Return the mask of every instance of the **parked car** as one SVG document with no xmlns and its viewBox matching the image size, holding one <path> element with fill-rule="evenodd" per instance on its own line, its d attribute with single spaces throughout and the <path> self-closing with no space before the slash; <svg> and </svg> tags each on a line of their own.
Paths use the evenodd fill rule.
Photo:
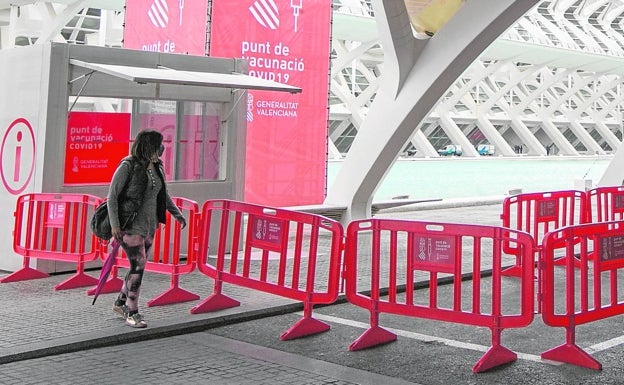
<svg viewBox="0 0 624 385">
<path fill-rule="evenodd" d="M 439 149 L 438 150 L 437 152 L 442 156 L 447 156 L 451 155 L 460 156 L 462 155 L 462 150 L 460 145 L 448 145 L 443 148 Z"/>
<path fill-rule="evenodd" d="M 491 145 L 481 144 L 477 146 L 477 151 L 479 155 L 486 155 L 490 156 L 495 154 L 495 146 Z"/>
</svg>

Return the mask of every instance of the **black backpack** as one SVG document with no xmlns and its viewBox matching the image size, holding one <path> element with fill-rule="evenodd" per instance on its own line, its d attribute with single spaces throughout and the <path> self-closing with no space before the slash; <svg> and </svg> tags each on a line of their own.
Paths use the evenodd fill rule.
<svg viewBox="0 0 624 385">
<path fill-rule="evenodd" d="M 108 215 L 107 200 L 98 205 L 91 219 L 90 226 L 93 234 L 101 240 L 108 241 L 112 238 L 112 231 Z M 130 180 L 131 180 L 134 167 L 132 158 L 127 158 L 121 161 L 130 161 L 130 169 L 131 171 L 126 181 L 122 192 L 127 188 Z M 124 229 L 133 221 L 137 213 L 135 211 L 124 223 L 121 228 Z"/>
</svg>

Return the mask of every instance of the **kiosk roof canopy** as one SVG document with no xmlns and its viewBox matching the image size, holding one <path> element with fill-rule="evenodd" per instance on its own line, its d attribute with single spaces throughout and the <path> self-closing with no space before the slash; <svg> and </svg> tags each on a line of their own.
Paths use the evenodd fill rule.
<svg viewBox="0 0 624 385">
<path fill-rule="evenodd" d="M 172 69 L 163 67 L 157 68 L 116 65 L 87 62 L 75 59 L 70 59 L 70 64 L 106 74 L 141 84 L 154 83 L 198 86 L 227 88 L 250 89 L 276 91 L 295 93 L 301 93 L 301 88 L 288 85 L 243 74 L 188 71 Z"/>
</svg>

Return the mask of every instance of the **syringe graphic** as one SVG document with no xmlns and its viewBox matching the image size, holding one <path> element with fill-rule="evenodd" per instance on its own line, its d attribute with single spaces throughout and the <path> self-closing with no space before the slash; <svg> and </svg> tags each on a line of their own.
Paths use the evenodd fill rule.
<svg viewBox="0 0 624 385">
<path fill-rule="evenodd" d="M 182 26 L 182 20 L 184 4 L 184 0 L 179 0 L 179 25 Z"/>
<path fill-rule="evenodd" d="M 294 24 L 294 31 L 297 32 L 298 28 L 298 24 L 297 24 L 299 13 L 300 15 L 300 10 L 302 7 L 302 1 L 304 0 L 291 0 L 291 7 L 293 8 Z"/>
</svg>

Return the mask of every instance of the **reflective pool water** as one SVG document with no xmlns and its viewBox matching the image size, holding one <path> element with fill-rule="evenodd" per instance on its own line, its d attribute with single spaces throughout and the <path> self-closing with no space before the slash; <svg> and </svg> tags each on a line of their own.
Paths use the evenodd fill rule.
<svg viewBox="0 0 624 385">
<path fill-rule="evenodd" d="M 412 199 L 457 198 L 502 195 L 513 189 L 520 189 L 524 192 L 552 191 L 574 189 L 576 180 L 589 179 L 594 185 L 600 180 L 612 157 L 572 157 L 552 156 L 550 157 L 497 158 L 484 158 L 400 159 L 396 161 L 374 196 L 374 201 L 387 200 L 397 196 L 407 195 Z M 330 161 L 328 168 L 328 187 L 334 181 L 343 161 Z"/>
</svg>

